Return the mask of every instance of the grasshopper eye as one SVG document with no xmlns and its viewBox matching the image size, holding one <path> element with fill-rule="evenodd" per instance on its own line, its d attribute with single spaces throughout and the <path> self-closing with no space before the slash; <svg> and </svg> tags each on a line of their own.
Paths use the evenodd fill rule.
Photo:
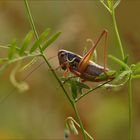
<svg viewBox="0 0 140 140">
<path fill-rule="evenodd" d="M 62 53 L 61 52 L 60 57 L 64 57 L 65 55 L 66 54 Z"/>
</svg>

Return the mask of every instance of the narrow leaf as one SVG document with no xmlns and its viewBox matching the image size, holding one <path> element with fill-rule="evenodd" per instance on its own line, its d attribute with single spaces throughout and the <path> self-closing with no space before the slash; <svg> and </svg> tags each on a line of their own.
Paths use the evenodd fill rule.
<svg viewBox="0 0 140 140">
<path fill-rule="evenodd" d="M 112 10 L 113 4 L 113 0 L 107 0 L 107 3 L 110 10 Z"/>
<path fill-rule="evenodd" d="M 51 38 L 43 45 L 42 50 L 43 51 L 51 44 L 56 40 L 61 33 L 62 32 L 58 32 L 55 34 L 51 36 L 53 37 L 49 37 Z"/>
<path fill-rule="evenodd" d="M 105 0 L 100 0 L 100 1 L 103 5 L 110 13 L 111 14 L 112 14 L 112 10 L 110 10 L 110 9 L 106 4 L 104 1 Z"/>
<path fill-rule="evenodd" d="M 16 41 L 17 40 L 13 40 L 11 44 L 9 45 L 8 58 L 11 60 L 13 57 L 15 53 L 17 44 Z"/>
<path fill-rule="evenodd" d="M 124 63 L 128 64 L 128 61 L 129 55 L 126 55 L 123 61 L 124 61 Z"/>
<path fill-rule="evenodd" d="M 89 89 L 91 88 L 87 85 L 83 83 L 76 81 L 76 85 L 81 88 L 88 89 Z"/>
<path fill-rule="evenodd" d="M 71 132 L 75 135 L 78 135 L 78 131 L 74 124 L 75 123 L 71 120 L 70 119 L 69 124 Z"/>
<path fill-rule="evenodd" d="M 24 54 L 24 52 L 27 48 L 33 36 L 33 31 L 30 31 L 26 36 L 20 49 L 19 54 L 22 55 Z"/>
<path fill-rule="evenodd" d="M 76 84 L 74 80 L 71 80 L 70 86 L 71 86 L 72 97 L 75 99 L 77 98 L 77 88 Z"/>
<path fill-rule="evenodd" d="M 117 0 L 113 7 L 114 9 L 120 4 L 121 0 Z"/>
<path fill-rule="evenodd" d="M 31 48 L 30 53 L 34 52 L 39 46 L 39 45 L 45 41 L 50 31 L 50 29 L 46 29 L 39 37 L 39 39 L 35 42 Z"/>
<path fill-rule="evenodd" d="M 123 61 L 119 59 L 114 56 L 110 55 L 107 56 L 110 58 L 121 66 L 125 68 L 125 69 L 129 69 L 129 66 L 123 62 Z"/>
</svg>

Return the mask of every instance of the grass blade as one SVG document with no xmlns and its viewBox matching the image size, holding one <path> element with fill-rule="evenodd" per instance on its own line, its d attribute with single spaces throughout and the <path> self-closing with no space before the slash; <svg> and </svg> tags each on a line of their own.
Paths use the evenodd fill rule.
<svg viewBox="0 0 140 140">
<path fill-rule="evenodd" d="M 56 40 L 61 33 L 62 32 L 57 32 L 56 34 L 52 35 L 48 41 L 43 45 L 42 50 L 43 51 L 52 43 Z"/>
<path fill-rule="evenodd" d="M 23 55 L 29 44 L 33 36 L 33 31 L 30 31 L 26 36 L 20 49 L 19 54 L 22 55 Z"/>
<path fill-rule="evenodd" d="M 77 97 L 77 88 L 75 80 L 71 80 L 70 85 L 73 99 L 76 99 Z"/>
<path fill-rule="evenodd" d="M 114 9 L 120 4 L 121 0 L 117 0 L 113 7 Z"/>
<path fill-rule="evenodd" d="M 14 54 L 15 54 L 16 48 L 17 45 L 16 40 L 13 40 L 11 44 L 9 45 L 8 56 L 9 60 L 11 60 L 12 59 Z"/>
<path fill-rule="evenodd" d="M 48 29 L 47 29 L 41 34 L 36 42 L 35 42 L 30 51 L 30 53 L 34 52 L 39 46 L 39 45 L 45 41 L 50 31 L 49 27 Z"/>
<path fill-rule="evenodd" d="M 110 55 L 107 56 L 110 58 L 121 66 L 128 70 L 130 69 L 128 65 L 123 62 L 123 61 L 119 59 L 114 56 Z"/>
<path fill-rule="evenodd" d="M 112 10 L 113 4 L 113 0 L 107 0 L 107 3 L 110 10 Z"/>
</svg>

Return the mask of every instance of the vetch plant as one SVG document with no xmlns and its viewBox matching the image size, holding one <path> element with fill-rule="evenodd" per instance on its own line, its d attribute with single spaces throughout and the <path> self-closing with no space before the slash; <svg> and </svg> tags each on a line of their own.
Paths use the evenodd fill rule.
<svg viewBox="0 0 140 140">
<path fill-rule="evenodd" d="M 102 33 L 95 44 L 94 44 L 92 40 L 87 40 L 92 43 L 92 47 L 90 51 L 86 51 L 84 57 L 82 58 L 75 54 L 70 52 L 65 53 L 65 57 L 64 62 L 60 64 L 60 68 L 64 69 L 66 73 L 70 70 L 73 74 L 69 73 L 68 77 L 59 77 L 53 69 L 51 65 L 48 60 L 49 60 L 44 52 L 59 36 L 62 32 L 57 32 L 51 36 L 49 35 L 50 29 L 48 28 L 42 33 L 39 35 L 36 28 L 30 9 L 29 5 L 27 0 L 24 0 L 28 18 L 31 26 L 31 30 L 25 37 L 21 46 L 17 46 L 17 44 L 15 40 L 11 42 L 8 46 L 0 46 L 0 48 L 7 49 L 7 56 L 0 59 L 0 65 L 1 63 L 0 72 L 1 74 L 10 64 L 17 63 L 11 72 L 10 79 L 14 87 L 15 87 L 21 92 L 25 92 L 29 87 L 25 81 L 26 77 L 21 81 L 17 81 L 16 77 L 17 73 L 25 70 L 32 66 L 36 62 L 38 57 L 41 57 L 48 66 L 61 88 L 63 92 L 73 109 L 75 114 L 75 119 L 71 117 L 66 118 L 65 125 L 64 134 L 67 139 L 72 132 L 75 136 L 79 134 L 77 128 L 80 128 L 84 140 L 90 139 L 93 140 L 95 139 L 85 130 L 82 122 L 77 108 L 77 104 L 81 99 L 89 94 L 94 93 L 93 91 L 100 88 L 104 88 L 106 89 L 111 88 L 111 89 L 120 87 L 127 83 L 128 83 L 129 89 L 128 93 L 129 95 L 129 140 L 132 140 L 132 80 L 140 77 L 140 62 L 134 64 L 128 65 L 128 56 L 126 56 L 123 50 L 123 45 L 122 45 L 117 26 L 115 15 L 115 10 L 120 3 L 120 0 L 99 0 L 103 5 L 109 12 L 112 18 L 114 28 L 118 42 L 117 48 L 118 46 L 120 50 L 121 59 L 118 58 L 112 55 L 108 55 L 109 58 L 120 66 L 119 71 L 110 71 L 106 68 L 106 64 L 101 68 L 96 69 L 102 71 L 95 77 L 93 81 L 104 81 L 103 83 L 98 85 L 98 86 L 93 88 L 89 87 L 86 83 L 81 82 L 82 75 L 89 64 L 89 60 L 92 56 L 96 60 L 96 52 L 95 50 L 98 43 L 103 36 L 107 37 L 106 31 Z M 22 61 L 29 58 L 33 58 L 30 62 L 23 66 Z M 65 87 L 65 83 L 70 88 L 71 94 L 68 93 L 69 90 Z M 13 91 L 12 90 L 5 98 L 0 101 L 3 102 Z M 90 80 L 86 77 L 84 77 L 83 80 Z M 34 36 L 36 39 L 33 43 L 33 38 Z M 73 58 L 72 55 L 76 55 Z M 62 58 L 61 56 L 60 60 L 61 62 Z M 82 65 L 80 69 L 80 65 Z M 106 40 L 105 43 L 106 45 Z M 75 71 L 75 76 L 74 74 Z"/>
</svg>

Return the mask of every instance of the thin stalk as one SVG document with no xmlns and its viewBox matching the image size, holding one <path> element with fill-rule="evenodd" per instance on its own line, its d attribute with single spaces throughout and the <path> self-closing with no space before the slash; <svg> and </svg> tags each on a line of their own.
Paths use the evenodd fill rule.
<svg viewBox="0 0 140 140">
<path fill-rule="evenodd" d="M 80 118 L 76 105 L 76 104 L 73 100 L 73 105 L 72 105 L 75 112 L 76 117 L 80 126 L 84 139 L 85 140 L 87 140 L 87 138 L 86 134 L 84 130 L 84 127 Z"/>
<path fill-rule="evenodd" d="M 128 99 L 129 97 L 128 101 L 129 99 L 129 140 L 132 140 L 132 82 L 131 84 L 132 80 L 132 76 L 130 73 L 129 84 L 129 92 L 128 97 L 129 95 Z M 116 21 L 115 14 L 115 8 L 114 10 L 113 8 L 112 13 L 113 22 L 116 34 L 119 45 L 120 50 L 122 59 L 124 60 L 124 53 L 122 44 L 119 34 Z"/>
<path fill-rule="evenodd" d="M 86 96 L 93 91 L 99 88 L 108 83 L 112 81 L 112 80 L 105 82 L 102 84 L 101 84 L 96 87 L 91 89 L 85 93 L 80 96 L 79 98 L 75 99 L 75 102 L 77 102 L 82 99 L 82 98 Z"/>
<path fill-rule="evenodd" d="M 132 140 L 132 110 L 133 112 L 132 103 L 132 77 L 130 74 L 129 85 L 129 98 L 128 96 L 129 100 L 128 98 L 129 108 L 129 140 Z"/>
<path fill-rule="evenodd" d="M 39 46 L 40 52 L 42 55 L 42 56 L 44 59 L 49 68 L 50 68 L 53 75 L 56 79 L 58 82 L 64 93 L 68 99 L 74 110 L 76 116 L 81 128 L 83 137 L 84 137 L 84 140 L 86 140 L 86 135 L 84 131 L 83 125 L 78 113 L 75 103 L 72 101 L 64 87 L 57 75 L 48 61 L 46 57 L 43 53 L 42 48 L 41 50 L 41 46 Z M 29 5 L 27 0 L 24 0 L 27 12 L 31 26 L 35 34 L 37 40 L 39 37 L 39 36 L 36 29 L 32 15 L 30 9 Z"/>
<path fill-rule="evenodd" d="M 72 101 L 68 95 L 68 94 L 62 84 L 55 72 L 52 67 L 48 61 L 46 57 L 43 53 L 41 49 L 41 46 L 39 46 L 40 48 L 40 52 L 43 58 L 47 64 L 51 71 L 53 75 L 57 80 L 65 94 L 72 105 Z M 24 0 L 27 11 L 27 12 L 31 26 L 33 30 L 37 40 L 38 38 L 39 40 L 39 36 L 36 29 L 32 15 L 30 9 L 29 5 L 27 0 Z"/>
<path fill-rule="evenodd" d="M 42 56 L 50 69 L 54 76 L 58 82 L 63 91 L 71 104 L 72 106 L 73 104 L 73 102 L 69 96 L 62 83 L 55 72 L 50 64 L 47 60 L 46 56 L 43 54 L 42 55 Z"/>
<path fill-rule="evenodd" d="M 119 47 L 121 54 L 122 59 L 124 60 L 124 53 L 122 44 L 118 30 L 118 29 L 115 16 L 115 10 L 113 8 L 112 13 L 112 15 L 113 23 L 115 31 L 119 45 Z"/>
<path fill-rule="evenodd" d="M 25 5 L 27 10 L 27 14 L 29 18 L 29 22 L 30 22 L 32 30 L 33 30 L 35 35 L 38 40 L 39 36 L 37 32 L 33 18 L 31 13 L 29 5 L 27 0 L 24 0 Z M 41 47 L 42 46 L 39 46 L 40 52 L 43 53 Z"/>
</svg>

